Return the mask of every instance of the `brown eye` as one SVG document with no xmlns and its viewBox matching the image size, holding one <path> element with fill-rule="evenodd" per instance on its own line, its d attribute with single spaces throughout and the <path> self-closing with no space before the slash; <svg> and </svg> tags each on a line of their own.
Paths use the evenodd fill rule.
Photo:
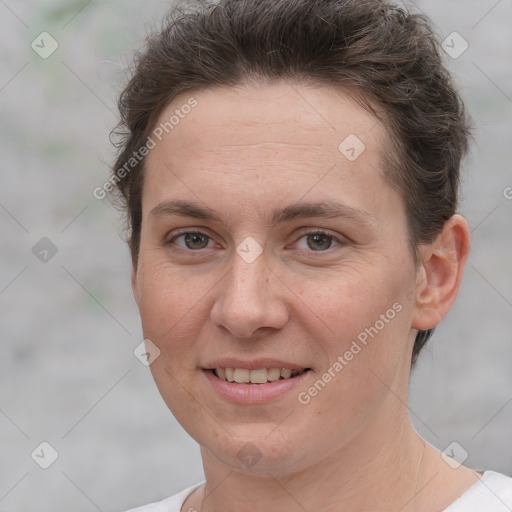
<svg viewBox="0 0 512 512">
<path fill-rule="evenodd" d="M 168 245 L 173 245 L 177 239 L 183 238 L 184 242 L 184 245 L 176 244 L 179 247 L 190 250 L 198 250 L 207 248 L 210 237 L 202 233 L 198 232 L 186 232 L 178 235 L 172 238 L 168 243 Z"/>
<path fill-rule="evenodd" d="M 330 248 L 333 240 L 333 237 L 327 235 L 319 234 L 310 234 L 312 235 L 307 235 L 308 247 L 314 250 L 321 250 Z"/>
<path fill-rule="evenodd" d="M 337 245 L 341 245 L 340 241 L 332 235 L 328 233 L 323 231 L 316 230 L 305 234 L 298 240 L 305 240 L 306 242 L 303 247 L 299 247 L 300 250 L 312 251 L 317 252 L 324 252 L 331 248 L 334 241 Z"/>
<path fill-rule="evenodd" d="M 312 231 L 305 231 L 295 244 L 296 248 L 302 252 L 311 253 L 333 252 L 329 249 L 335 250 L 337 244 L 342 246 L 347 245 L 348 241 L 345 240 L 343 236 L 336 236 L 326 231 L 320 229 L 316 229 Z"/>
</svg>

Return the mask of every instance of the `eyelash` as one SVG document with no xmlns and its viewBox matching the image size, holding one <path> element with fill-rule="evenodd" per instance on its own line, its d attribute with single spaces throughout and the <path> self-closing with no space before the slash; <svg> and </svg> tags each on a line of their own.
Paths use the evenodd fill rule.
<svg viewBox="0 0 512 512">
<path fill-rule="evenodd" d="M 338 243 L 339 246 L 347 245 L 347 242 L 343 241 L 326 231 L 319 229 L 314 229 L 302 233 L 298 240 L 313 235 L 319 235 L 324 236 Z M 210 240 L 213 238 L 206 234 L 199 231 L 193 230 L 189 230 L 180 232 L 174 236 L 164 245 L 171 247 L 177 239 L 185 235 L 190 234 L 202 235 L 206 237 Z M 299 251 L 303 252 L 316 253 L 330 253 L 333 248 L 329 246 L 329 249 L 316 251 L 312 250 L 308 250 L 300 249 Z M 178 246 L 178 249 L 172 249 L 190 253 L 203 251 L 208 249 L 199 249 L 197 250 L 184 248 Z"/>
</svg>

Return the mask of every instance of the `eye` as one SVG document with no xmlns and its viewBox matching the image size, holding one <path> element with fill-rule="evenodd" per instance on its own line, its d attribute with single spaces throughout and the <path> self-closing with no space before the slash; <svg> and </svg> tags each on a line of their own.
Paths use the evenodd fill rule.
<svg viewBox="0 0 512 512">
<path fill-rule="evenodd" d="M 208 243 L 211 239 L 209 236 L 203 233 L 195 231 L 185 231 L 173 237 L 165 244 L 169 246 L 176 245 L 181 248 L 187 250 L 193 251 L 207 248 Z M 184 245 L 176 244 L 176 240 L 180 239 L 183 238 Z"/>
<path fill-rule="evenodd" d="M 343 245 L 343 242 L 338 239 L 329 233 L 318 229 L 304 233 L 299 240 L 305 239 L 306 243 L 306 247 L 299 248 L 302 250 L 311 250 L 315 252 L 325 252 L 332 247 L 332 242 L 334 241 L 339 245 Z"/>
<path fill-rule="evenodd" d="M 334 243 L 338 245 L 344 245 L 344 242 L 328 232 L 319 229 L 315 229 L 304 233 L 296 244 L 301 251 L 326 252 L 332 247 Z M 199 231 L 186 231 L 177 234 L 164 244 L 167 246 L 177 246 L 180 250 L 196 252 L 208 248 L 208 244 L 212 241 L 211 237 Z M 304 239 L 303 246 L 300 248 L 300 242 Z M 177 243 L 178 239 L 183 239 L 182 243 Z"/>
</svg>

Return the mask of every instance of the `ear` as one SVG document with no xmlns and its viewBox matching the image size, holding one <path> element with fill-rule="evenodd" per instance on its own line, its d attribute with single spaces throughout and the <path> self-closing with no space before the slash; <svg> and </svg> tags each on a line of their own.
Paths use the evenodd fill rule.
<svg viewBox="0 0 512 512">
<path fill-rule="evenodd" d="M 132 290 L 135 300 L 138 305 L 139 301 L 137 286 L 136 281 L 137 283 L 137 268 L 134 266 L 132 266 L 131 279 Z"/>
<path fill-rule="evenodd" d="M 415 298 L 415 305 L 412 320 L 412 327 L 421 330 L 426 330 L 437 326 L 453 305 L 458 293 L 461 283 L 464 269 L 470 250 L 470 231 L 466 220 L 461 215 L 454 215 L 446 222 L 442 231 L 432 243 L 421 247 L 421 260 L 417 275 L 416 287 L 414 292 Z"/>
</svg>

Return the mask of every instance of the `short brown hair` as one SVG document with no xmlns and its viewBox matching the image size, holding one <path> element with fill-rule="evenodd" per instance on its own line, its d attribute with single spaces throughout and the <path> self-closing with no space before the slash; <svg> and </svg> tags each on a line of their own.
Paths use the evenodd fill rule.
<svg viewBox="0 0 512 512">
<path fill-rule="evenodd" d="M 116 184 L 111 198 L 125 211 L 133 266 L 137 267 L 142 217 L 142 195 L 145 159 L 135 160 L 127 172 L 126 164 L 146 142 L 160 114 L 173 99 L 183 93 L 215 86 L 235 86 L 250 80 L 310 80 L 344 89 L 380 118 L 374 107 L 381 109 L 391 144 L 385 151 L 385 177 L 400 193 L 406 205 L 410 246 L 416 262 L 418 244 L 431 242 L 457 209 L 460 164 L 467 151 L 470 128 L 463 104 L 442 61 L 439 41 L 429 18 L 420 13 L 413 13 L 384 0 L 199 0 L 172 9 L 161 31 L 148 38 L 146 47 L 137 54 L 134 74 L 119 99 L 121 121 L 114 133 L 121 136 L 116 143 L 121 151 L 112 170 L 111 180 Z M 432 334 L 431 330 L 417 332 L 413 354 L 413 365 L 420 350 Z M 122 180 L 116 173 L 124 168 Z"/>
</svg>

